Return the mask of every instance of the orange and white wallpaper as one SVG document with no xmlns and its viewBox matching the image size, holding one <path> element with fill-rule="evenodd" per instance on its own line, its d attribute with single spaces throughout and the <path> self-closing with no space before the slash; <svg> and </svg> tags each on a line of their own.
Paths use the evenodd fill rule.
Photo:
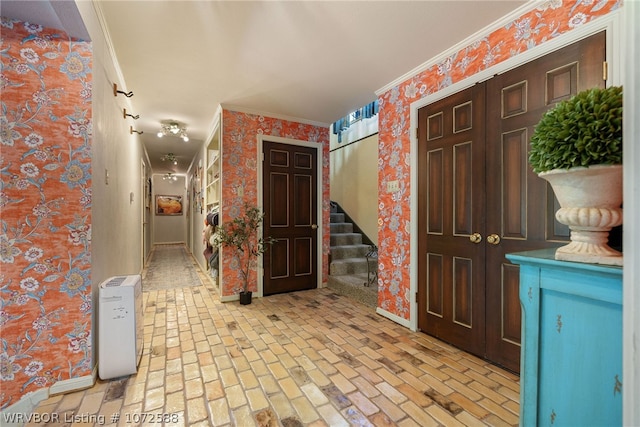
<svg viewBox="0 0 640 427">
<path fill-rule="evenodd" d="M 2 234 L 0 240 L 0 408 L 5 409 L 27 393 L 67 379 L 91 375 L 93 355 L 91 344 L 91 220 L 92 48 L 90 43 L 72 40 L 64 33 L 35 24 L 3 18 L 1 24 L 0 54 L 1 58 L 0 80 L 2 115 L 0 119 L 0 201 Z"/>
<path fill-rule="evenodd" d="M 231 221 L 241 213 L 246 204 L 257 206 L 258 154 L 257 135 L 267 135 L 297 140 L 321 143 L 323 147 L 322 158 L 323 169 L 321 173 L 322 184 L 323 224 L 322 263 L 323 267 L 322 278 L 323 282 L 328 281 L 329 227 L 329 128 L 252 114 L 223 110 L 222 117 L 223 142 L 222 155 L 222 208 L 221 223 Z M 242 280 L 240 270 L 234 264 L 233 257 L 222 256 L 221 271 L 224 287 L 221 291 L 223 296 L 236 295 L 242 288 Z M 256 272 L 254 271 L 249 290 L 256 292 Z"/>
<path fill-rule="evenodd" d="M 378 218 L 379 266 L 379 307 L 403 319 L 409 319 L 410 309 L 410 202 L 412 195 L 410 185 L 410 104 L 512 57 L 618 9 L 621 5 L 621 1 L 599 0 L 549 0 L 504 26 L 481 38 L 417 75 L 399 84 L 380 96 L 378 178 L 379 192 Z M 387 181 L 399 180 L 401 191 L 390 194 L 386 192 Z"/>
</svg>

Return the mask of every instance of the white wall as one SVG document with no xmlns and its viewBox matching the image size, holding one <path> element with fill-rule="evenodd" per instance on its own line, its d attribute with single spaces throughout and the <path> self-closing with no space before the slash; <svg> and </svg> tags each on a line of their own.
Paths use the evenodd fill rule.
<svg viewBox="0 0 640 427">
<path fill-rule="evenodd" d="M 144 176 L 141 178 L 145 181 L 144 188 L 145 192 L 144 197 L 144 201 L 145 207 L 143 217 L 143 232 L 144 236 L 143 249 L 143 256 L 146 263 L 149 259 L 153 245 L 152 236 L 152 226 L 153 204 L 153 197 L 150 193 L 152 190 L 152 174 L 149 166 L 145 164 L 144 171 Z"/>
<path fill-rule="evenodd" d="M 127 97 L 113 95 L 113 83 L 126 87 L 120 76 L 116 63 L 112 56 L 91 2 L 77 2 L 78 9 L 91 37 L 93 46 L 93 79 L 92 84 L 93 102 L 92 177 L 92 280 L 94 288 L 105 279 L 114 275 L 140 273 L 143 266 L 143 219 L 144 205 L 142 181 L 142 164 L 146 158 L 142 144 L 136 134 L 131 135 L 129 131 L 130 122 L 123 118 L 122 108 L 132 109 Z M 97 288 L 93 297 L 97 297 Z"/>
<path fill-rule="evenodd" d="M 92 297 L 94 304 L 92 315 L 92 347 L 97 349 L 97 303 L 99 296 L 99 284 L 108 278 L 117 275 L 140 274 L 143 268 L 143 245 L 144 237 L 143 219 L 145 215 L 142 163 L 148 165 L 143 146 L 136 134 L 130 135 L 128 121 L 123 119 L 122 108 L 132 109 L 127 98 L 113 96 L 113 83 L 126 87 L 120 76 L 119 68 L 112 56 L 91 2 L 77 2 L 78 10 L 90 35 L 93 47 L 92 82 L 92 150 L 91 269 Z M 97 366 L 97 358 L 93 357 L 93 366 Z"/>
<path fill-rule="evenodd" d="M 627 426 L 640 426 L 640 247 L 640 169 L 640 125 L 637 120 L 640 115 L 640 26 L 640 3 L 636 1 L 625 1 L 623 10 L 625 18 L 624 25 L 624 42 L 622 59 L 624 63 L 623 90 L 624 114 L 623 118 L 624 168 L 624 215 L 623 238 L 624 243 L 623 306 L 623 424 Z"/>
<path fill-rule="evenodd" d="M 169 180 L 163 180 L 161 175 L 153 175 L 153 240 L 154 244 L 183 243 L 187 242 L 187 208 L 186 180 L 184 176 L 177 176 L 177 181 Z M 181 215 L 156 215 L 156 195 L 182 196 L 183 209 Z"/>
<path fill-rule="evenodd" d="M 330 152 L 330 199 L 338 203 L 345 211 L 358 225 L 367 236 L 377 245 L 378 231 L 377 218 L 378 208 L 378 175 L 377 171 L 378 151 L 378 136 L 376 134 L 357 142 L 339 146 Z"/>
</svg>

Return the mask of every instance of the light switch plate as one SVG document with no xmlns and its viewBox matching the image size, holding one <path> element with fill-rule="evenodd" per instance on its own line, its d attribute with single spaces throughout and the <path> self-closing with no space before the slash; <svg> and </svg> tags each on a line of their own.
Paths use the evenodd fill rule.
<svg viewBox="0 0 640 427">
<path fill-rule="evenodd" d="M 387 182 L 387 192 L 390 193 L 398 192 L 400 189 L 399 181 L 397 180 L 393 180 L 395 181 L 391 181 Z"/>
</svg>

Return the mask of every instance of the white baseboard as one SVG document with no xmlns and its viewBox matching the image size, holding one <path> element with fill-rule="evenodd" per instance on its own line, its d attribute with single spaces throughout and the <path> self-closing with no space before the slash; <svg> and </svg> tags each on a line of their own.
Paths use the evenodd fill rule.
<svg viewBox="0 0 640 427">
<path fill-rule="evenodd" d="M 0 426 L 5 427 L 19 427 L 24 425 L 27 418 L 28 414 L 32 414 L 39 403 L 49 398 L 49 388 L 43 388 L 26 394 L 17 402 L 0 412 Z"/>
<path fill-rule="evenodd" d="M 93 368 L 91 375 L 63 380 L 55 383 L 50 387 L 41 389 L 25 394 L 19 401 L 8 407 L 0 412 L 0 426 L 15 427 L 19 427 L 24 425 L 28 415 L 33 413 L 39 404 L 50 397 L 55 395 L 83 390 L 92 387 L 95 383 L 97 376 L 97 366 Z"/>
<path fill-rule="evenodd" d="M 220 299 L 221 302 L 225 302 L 238 301 L 240 298 L 239 294 L 233 294 L 235 295 L 221 296 Z M 257 292 L 253 292 L 252 294 L 252 298 L 262 298 L 263 296 L 261 293 Z"/>
<path fill-rule="evenodd" d="M 226 302 L 235 301 L 239 300 L 239 295 L 237 294 L 233 295 L 227 296 L 220 296 L 221 303 L 222 302 Z"/>
<path fill-rule="evenodd" d="M 52 396 L 77 391 L 83 390 L 91 387 L 95 384 L 96 380 L 97 368 L 94 368 L 91 375 L 81 377 L 73 378 L 66 380 L 60 381 L 52 385 L 49 389 L 49 395 Z"/>
<path fill-rule="evenodd" d="M 376 308 L 376 313 L 380 314 L 380 315 L 389 319 L 397 323 L 410 329 L 411 329 L 410 325 L 410 321 L 407 319 L 402 318 L 392 313 L 380 308 Z"/>
</svg>

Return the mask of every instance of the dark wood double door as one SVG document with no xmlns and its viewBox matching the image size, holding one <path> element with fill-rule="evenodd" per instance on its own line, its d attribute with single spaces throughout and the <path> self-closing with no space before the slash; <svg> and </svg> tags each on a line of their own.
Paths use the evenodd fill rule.
<svg viewBox="0 0 640 427">
<path fill-rule="evenodd" d="M 533 129 L 543 113 L 557 102 L 589 87 L 604 86 L 605 34 L 600 33 L 422 108 L 418 111 L 418 237 L 418 326 L 420 330 L 513 371 L 519 373 L 521 332 L 521 309 L 519 299 L 519 268 L 505 260 L 506 253 L 560 246 L 569 237 L 569 230 L 555 220 L 554 214 L 558 207 L 551 188 L 532 172 L 528 164 L 528 146 Z"/>
</svg>

